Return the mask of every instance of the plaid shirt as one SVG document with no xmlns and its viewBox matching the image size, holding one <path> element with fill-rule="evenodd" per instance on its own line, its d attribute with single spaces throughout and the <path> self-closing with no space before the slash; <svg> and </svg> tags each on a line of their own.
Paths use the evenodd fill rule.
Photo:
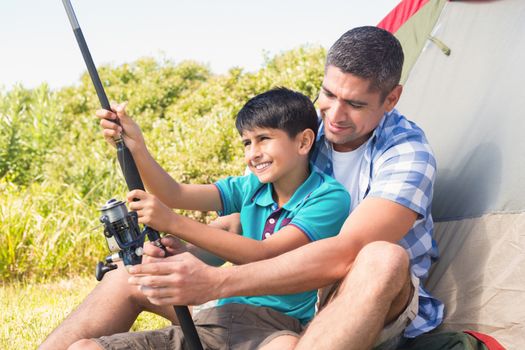
<svg viewBox="0 0 525 350">
<path fill-rule="evenodd" d="M 398 243 L 406 249 L 409 255 L 412 273 L 423 281 L 427 278 L 431 264 L 438 256 L 437 246 L 433 238 L 433 222 L 430 209 L 432 199 L 436 165 L 433 153 L 421 129 L 394 110 L 385 115 L 367 142 L 365 153 L 360 165 L 358 197 L 351 201 L 361 202 L 366 196 L 388 199 L 409 208 L 418 214 L 418 218 L 412 228 Z M 412 338 L 435 328 L 442 322 L 444 306 L 440 301 L 434 298 L 420 285 L 419 290 L 419 311 L 417 316 L 405 330 L 404 337 Z M 316 170 L 333 176 L 332 153 L 332 145 L 325 139 L 323 123 L 321 123 L 315 149 L 311 159 Z"/>
</svg>

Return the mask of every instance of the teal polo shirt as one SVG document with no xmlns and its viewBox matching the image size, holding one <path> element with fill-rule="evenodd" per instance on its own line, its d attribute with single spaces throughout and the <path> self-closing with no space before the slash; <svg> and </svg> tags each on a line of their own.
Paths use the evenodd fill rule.
<svg viewBox="0 0 525 350">
<path fill-rule="evenodd" d="M 312 171 L 307 179 L 294 193 L 288 202 L 279 208 L 272 196 L 272 184 L 262 184 L 253 173 L 240 177 L 229 177 L 215 183 L 220 193 L 223 209 L 218 215 L 228 215 L 234 213 L 240 213 L 243 236 L 258 240 L 263 240 L 274 234 L 286 225 L 293 225 L 298 228 L 312 241 L 330 237 L 338 234 L 349 213 L 350 207 L 350 196 L 343 186 L 330 176 Z M 240 297 L 232 297 L 219 300 L 218 305 L 222 305 L 230 303 L 238 303 L 269 307 L 297 319 L 304 324 L 311 320 L 314 314 L 317 295 L 317 290 L 294 294 Z"/>
</svg>

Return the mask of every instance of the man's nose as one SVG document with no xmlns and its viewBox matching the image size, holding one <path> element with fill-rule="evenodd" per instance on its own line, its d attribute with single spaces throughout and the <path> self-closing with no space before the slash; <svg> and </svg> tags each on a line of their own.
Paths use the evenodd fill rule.
<svg viewBox="0 0 525 350">
<path fill-rule="evenodd" d="M 329 114 L 330 121 L 334 123 L 341 122 L 345 121 L 347 119 L 346 112 L 346 111 L 342 102 L 335 100 L 337 101 L 334 101 L 330 109 L 329 110 L 330 116 Z"/>
</svg>

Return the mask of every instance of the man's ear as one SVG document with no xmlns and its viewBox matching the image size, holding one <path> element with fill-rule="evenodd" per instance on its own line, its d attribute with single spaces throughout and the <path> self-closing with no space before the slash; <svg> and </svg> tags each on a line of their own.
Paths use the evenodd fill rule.
<svg viewBox="0 0 525 350">
<path fill-rule="evenodd" d="M 308 155 L 309 152 L 311 148 L 312 148 L 315 141 L 315 136 L 314 132 L 310 129 L 306 129 L 297 135 L 297 136 L 299 143 L 299 153 L 302 155 Z"/>
<path fill-rule="evenodd" d="M 387 96 L 385 99 L 384 104 L 383 104 L 386 111 L 389 112 L 393 109 L 399 100 L 402 93 L 403 88 L 402 85 L 397 84 L 391 91 Z"/>
</svg>

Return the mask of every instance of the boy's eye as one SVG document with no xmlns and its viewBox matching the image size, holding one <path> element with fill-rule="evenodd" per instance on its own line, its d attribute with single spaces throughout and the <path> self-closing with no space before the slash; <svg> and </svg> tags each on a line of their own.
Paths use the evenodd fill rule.
<svg viewBox="0 0 525 350">
<path fill-rule="evenodd" d="M 251 143 L 251 142 L 247 140 L 243 140 L 242 142 L 244 147 L 246 147 L 250 145 Z"/>
</svg>

